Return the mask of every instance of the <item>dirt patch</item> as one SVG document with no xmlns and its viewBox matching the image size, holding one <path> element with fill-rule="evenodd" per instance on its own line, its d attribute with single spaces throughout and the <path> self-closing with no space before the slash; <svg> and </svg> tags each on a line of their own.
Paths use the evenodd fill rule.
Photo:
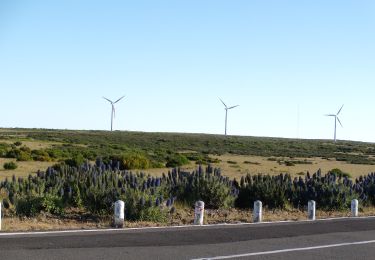
<svg viewBox="0 0 375 260">
<path fill-rule="evenodd" d="M 49 230 L 84 229 L 111 228 L 112 220 L 110 217 L 106 218 L 91 218 L 87 215 L 80 215 L 74 212 L 69 215 L 64 217 L 58 217 L 42 214 L 35 218 L 29 218 L 7 217 L 3 218 L 2 231 L 12 232 L 13 231 L 26 231 Z M 231 209 L 225 210 L 215 210 L 207 209 L 205 212 L 204 224 L 233 223 L 252 223 L 252 210 Z M 141 221 L 125 221 L 125 228 L 144 227 L 168 226 L 185 225 L 189 225 L 193 224 L 194 216 L 194 212 L 193 208 L 177 208 L 176 212 L 170 216 L 166 223 L 160 223 Z M 263 222 L 280 221 L 294 221 L 307 219 L 307 212 L 304 210 L 290 209 L 292 210 L 271 210 L 265 209 L 263 212 Z M 322 219 L 336 217 L 350 217 L 350 211 L 341 212 L 333 211 L 326 211 L 316 210 L 316 219 Z M 375 216 L 375 207 L 367 207 L 360 209 L 359 216 Z"/>
</svg>

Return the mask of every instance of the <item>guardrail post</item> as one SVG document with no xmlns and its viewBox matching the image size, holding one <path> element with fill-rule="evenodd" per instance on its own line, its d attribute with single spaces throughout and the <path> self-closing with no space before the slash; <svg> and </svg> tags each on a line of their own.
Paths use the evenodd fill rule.
<svg viewBox="0 0 375 260">
<path fill-rule="evenodd" d="M 254 202 L 253 220 L 253 222 L 262 222 L 262 202 L 259 200 L 258 200 Z"/>
<path fill-rule="evenodd" d="M 315 220 L 316 204 L 317 203 L 313 200 L 309 200 L 308 203 L 308 219 L 311 220 Z"/>
<path fill-rule="evenodd" d="M 194 218 L 194 225 L 203 225 L 204 215 L 204 205 L 205 205 L 203 201 L 198 201 L 195 203 Z"/>
<path fill-rule="evenodd" d="M 115 202 L 114 207 L 114 226 L 122 228 L 124 225 L 124 218 L 125 212 L 124 214 L 125 209 L 125 205 L 124 201 L 120 200 L 119 200 Z"/>
<path fill-rule="evenodd" d="M 358 215 L 358 201 L 357 199 L 353 199 L 351 202 L 351 216 L 353 217 L 357 217 Z"/>
</svg>

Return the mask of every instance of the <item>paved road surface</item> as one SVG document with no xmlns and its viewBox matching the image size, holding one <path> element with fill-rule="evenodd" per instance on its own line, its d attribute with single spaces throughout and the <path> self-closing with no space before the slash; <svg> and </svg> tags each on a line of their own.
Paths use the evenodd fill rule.
<svg viewBox="0 0 375 260">
<path fill-rule="evenodd" d="M 0 233 L 0 259 L 142 259 L 200 259 L 204 258 L 231 259 L 375 259 L 375 218 L 350 218 L 345 219 L 305 222 L 299 222 L 233 225 L 173 228 L 117 230 L 107 230 L 83 232 L 48 232 L 24 234 L 8 234 Z"/>
</svg>

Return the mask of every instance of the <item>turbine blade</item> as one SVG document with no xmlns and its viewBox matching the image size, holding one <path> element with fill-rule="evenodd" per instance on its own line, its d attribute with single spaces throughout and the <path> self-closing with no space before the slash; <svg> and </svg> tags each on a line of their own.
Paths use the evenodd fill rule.
<svg viewBox="0 0 375 260">
<path fill-rule="evenodd" d="M 110 102 L 110 103 L 114 103 L 112 101 L 107 98 L 103 96 L 103 98 Z"/>
<path fill-rule="evenodd" d="M 113 105 L 112 106 L 113 118 L 115 118 L 115 109 Z"/>
<path fill-rule="evenodd" d="M 338 115 L 341 111 L 344 105 L 344 103 L 339 110 L 336 115 Z"/>
<path fill-rule="evenodd" d="M 341 126 L 342 128 L 343 126 L 339 118 L 337 117 L 336 117 Z"/>
<path fill-rule="evenodd" d="M 223 102 L 223 99 L 222 101 L 219 97 L 220 100 L 227 109 L 227 105 Z"/>
<path fill-rule="evenodd" d="M 114 103 L 117 103 L 118 102 L 126 96 L 122 96 L 122 97 L 115 101 Z"/>
<path fill-rule="evenodd" d="M 231 109 L 239 106 L 240 105 L 236 105 L 234 106 L 227 108 L 230 109 Z"/>
<path fill-rule="evenodd" d="M 324 116 L 331 116 L 335 117 L 337 115 L 331 114 L 327 114 Z"/>
</svg>

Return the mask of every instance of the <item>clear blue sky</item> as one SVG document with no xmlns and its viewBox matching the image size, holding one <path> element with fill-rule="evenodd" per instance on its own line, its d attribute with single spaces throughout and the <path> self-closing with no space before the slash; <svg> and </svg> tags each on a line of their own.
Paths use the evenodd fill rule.
<svg viewBox="0 0 375 260">
<path fill-rule="evenodd" d="M 230 105 L 241 105 L 228 113 L 228 134 L 239 135 L 324 139 L 333 138 L 333 119 L 323 115 L 337 112 L 341 105 L 345 104 L 340 116 L 344 128 L 337 128 L 338 139 L 370 141 L 375 142 L 375 102 L 375 1 L 367 1 L 302 1 L 259 0 L 229 1 L 175 1 L 36 1 L 0 0 L 0 127 L 18 127 L 76 129 L 110 129 L 110 105 L 101 96 L 113 99 L 126 96 L 117 106 L 114 128 L 118 130 L 172 132 L 223 133 L 225 112 L 219 97 Z"/>
</svg>

